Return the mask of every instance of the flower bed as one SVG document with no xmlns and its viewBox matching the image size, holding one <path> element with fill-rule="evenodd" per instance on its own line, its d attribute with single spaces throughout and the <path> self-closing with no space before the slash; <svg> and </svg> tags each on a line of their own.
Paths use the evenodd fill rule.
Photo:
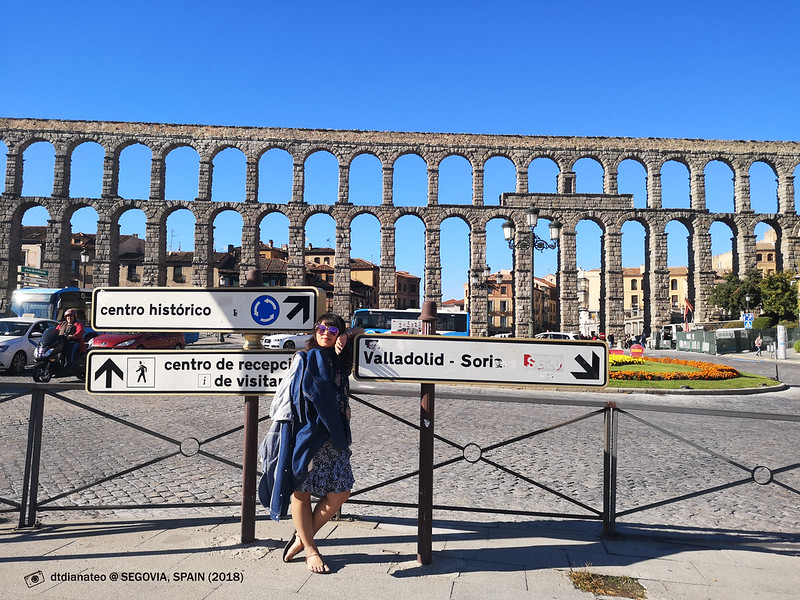
<svg viewBox="0 0 800 600">
<path fill-rule="evenodd" d="M 698 361 L 690 361 L 666 358 L 637 358 L 621 355 L 609 355 L 609 363 L 610 367 L 629 365 L 644 365 L 648 363 L 660 363 L 680 365 L 699 369 L 695 371 L 683 372 L 678 371 L 668 372 L 649 372 L 637 370 L 615 371 L 610 371 L 609 375 L 610 379 L 623 380 L 651 381 L 656 380 L 711 380 L 730 379 L 740 376 L 739 372 L 731 367 Z"/>
</svg>

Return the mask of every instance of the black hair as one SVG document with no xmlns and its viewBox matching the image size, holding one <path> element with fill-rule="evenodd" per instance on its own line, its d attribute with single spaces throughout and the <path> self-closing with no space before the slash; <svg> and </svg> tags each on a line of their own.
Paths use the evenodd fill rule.
<svg viewBox="0 0 800 600">
<path fill-rule="evenodd" d="M 320 316 L 315 323 L 315 331 L 313 332 L 306 345 L 306 350 L 315 349 L 327 350 L 319 345 L 316 338 L 316 326 L 322 324 L 335 327 L 339 330 L 339 334 L 344 333 L 347 327 L 346 323 L 342 317 L 332 312 L 328 312 Z M 337 355 L 333 352 L 334 359 L 345 364 L 349 364 L 352 360 L 352 350 L 348 344 L 341 354 Z"/>
</svg>

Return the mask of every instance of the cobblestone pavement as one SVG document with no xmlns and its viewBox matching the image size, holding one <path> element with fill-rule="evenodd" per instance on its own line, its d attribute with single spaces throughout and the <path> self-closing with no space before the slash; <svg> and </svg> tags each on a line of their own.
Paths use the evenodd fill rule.
<svg viewBox="0 0 800 600">
<path fill-rule="evenodd" d="M 767 544 L 800 544 L 800 459 L 800 422 L 715 414 L 685 414 L 684 409 L 800 415 L 800 388 L 749 395 L 716 396 L 695 394 L 657 396 L 641 393 L 609 394 L 596 391 L 522 390 L 437 386 L 435 463 L 448 463 L 435 470 L 434 503 L 443 507 L 506 511 L 498 515 L 481 514 L 482 520 L 517 521 L 537 519 L 521 512 L 551 513 L 596 519 L 603 506 L 603 404 L 612 400 L 625 411 L 619 417 L 617 511 L 618 527 L 669 533 L 699 530 L 748 536 Z M 46 399 L 39 499 L 58 497 L 49 504 L 86 506 L 79 512 L 42 509 L 38 517 L 46 522 L 95 517 L 139 518 L 184 515 L 238 515 L 240 502 L 243 405 L 241 397 L 137 396 L 91 396 L 80 390 L 70 390 Z M 410 476 L 418 467 L 418 431 L 411 425 L 419 422 L 419 386 L 381 384 L 380 388 L 354 384 L 353 414 L 355 489 L 353 500 L 414 504 L 417 499 L 417 477 Z M 10 399 L 0 395 L 0 498 L 20 500 L 31 396 Z M 416 509 L 347 503 L 344 514 L 415 517 Z M 151 505 L 201 502 L 230 503 L 226 506 L 168 509 Z M 468 519 L 467 512 L 436 509 L 436 519 Z M 748 360 L 746 371 L 774 368 L 769 361 Z M 148 508 L 100 510 L 97 505 L 143 504 Z M 800 381 L 800 364 L 785 364 L 786 373 Z M 17 512 L 2 512 L 0 518 L 14 523 Z M 395 479 L 400 480 L 365 493 L 361 490 Z M 259 435 L 265 435 L 269 422 L 264 419 Z M 401 422 L 375 409 L 379 408 L 407 422 Z M 262 398 L 261 409 L 265 414 L 268 402 Z"/>
</svg>

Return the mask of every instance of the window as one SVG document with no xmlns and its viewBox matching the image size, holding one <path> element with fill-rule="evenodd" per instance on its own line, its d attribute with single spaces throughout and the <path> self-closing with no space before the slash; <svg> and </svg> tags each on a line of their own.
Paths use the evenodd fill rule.
<svg viewBox="0 0 800 600">
<path fill-rule="evenodd" d="M 500 327 L 507 327 L 507 317 L 505 316 L 501 316 L 500 319 Z"/>
<path fill-rule="evenodd" d="M 139 277 L 136 271 L 136 265 L 130 263 L 127 267 L 127 281 L 139 281 Z"/>
<path fill-rule="evenodd" d="M 769 253 L 767 256 L 767 260 L 768 262 L 772 262 L 774 259 L 773 254 Z"/>
<path fill-rule="evenodd" d="M 411 293 L 415 293 L 417 292 L 416 285 L 417 284 L 410 284 L 409 288 Z"/>
<path fill-rule="evenodd" d="M 631 298 L 631 304 L 632 308 L 634 308 L 638 309 L 639 302 L 638 299 L 638 295 L 632 295 Z"/>
<path fill-rule="evenodd" d="M 504 295 L 503 296 L 507 295 L 507 285 L 506 287 L 505 285 L 500 287 L 500 295 Z"/>
<path fill-rule="evenodd" d="M 490 312 L 494 312 L 494 302 L 493 300 L 489 300 L 488 303 L 488 311 Z"/>
<path fill-rule="evenodd" d="M 501 301 L 500 302 L 500 311 L 503 312 L 507 312 L 507 301 L 503 300 Z"/>
<path fill-rule="evenodd" d="M 677 279 L 673 279 L 671 280 L 670 289 L 674 291 L 675 291 L 679 289 L 678 286 L 678 281 Z"/>
<path fill-rule="evenodd" d="M 762 262 L 763 260 L 763 255 L 761 253 L 757 253 L 757 260 L 758 262 Z"/>
<path fill-rule="evenodd" d="M 632 280 L 631 281 L 631 290 L 637 290 L 638 288 L 638 280 L 634 279 Z"/>
<path fill-rule="evenodd" d="M 673 308 L 677 309 L 678 305 L 678 296 L 676 295 L 672 295 L 672 304 Z"/>
</svg>

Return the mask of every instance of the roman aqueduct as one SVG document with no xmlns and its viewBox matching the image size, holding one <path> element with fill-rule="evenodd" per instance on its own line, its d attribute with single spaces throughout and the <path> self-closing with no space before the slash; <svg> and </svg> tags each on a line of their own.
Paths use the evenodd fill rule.
<svg viewBox="0 0 800 600">
<path fill-rule="evenodd" d="M 336 222 L 334 308 L 342 314 L 349 313 L 351 221 L 368 212 L 380 221 L 380 306 L 393 307 L 396 257 L 395 224 L 404 215 L 416 215 L 425 225 L 424 299 L 441 303 L 440 224 L 449 217 L 461 218 L 469 227 L 470 274 L 477 284 L 486 262 L 486 224 L 494 218 L 513 221 L 520 243 L 527 235 L 525 212 L 531 205 L 539 209 L 541 219 L 559 220 L 563 227 L 558 249 L 559 316 L 562 330 L 578 330 L 579 315 L 575 228 L 581 220 L 594 221 L 602 231 L 600 330 L 622 337 L 624 320 L 621 229 L 628 220 L 640 223 L 645 229 L 644 322 L 654 331 L 670 313 L 665 225 L 675 219 L 689 230 L 689 292 L 698 322 L 707 320 L 711 308 L 707 300 L 714 281 L 709 228 L 716 222 L 726 223 L 733 234 L 733 269 L 741 274 L 756 265 L 754 228 L 764 222 L 776 231 L 778 268 L 795 268 L 800 258 L 800 223 L 795 206 L 794 173 L 800 163 L 800 143 L 682 139 L 562 137 L 323 130 L 0 118 L 0 140 L 8 150 L 0 225 L 7 234 L 0 239 L 0 282 L 7 298 L 16 286 L 17 267 L 22 263 L 21 228 L 23 214 L 33 206 L 44 206 L 50 214 L 43 262 L 54 287 L 70 281 L 69 237 L 71 217 L 76 210 L 89 205 L 99 214 L 93 284 L 98 287 L 118 285 L 118 221 L 127 210 L 140 209 L 147 217 L 143 282 L 166 286 L 166 220 L 173 211 L 187 208 L 195 216 L 193 286 L 213 287 L 211 264 L 213 219 L 222 211 L 233 210 L 243 217 L 241 275 L 257 264 L 260 221 L 275 211 L 289 218 L 288 284 L 302 285 L 304 272 L 305 223 L 313 214 L 326 213 Z M 259 202 L 259 158 L 274 147 L 290 153 L 293 165 L 291 200 L 283 204 Z M 102 191 L 99 198 L 69 197 L 72 152 L 84 142 L 94 142 L 104 149 Z M 307 204 L 304 200 L 306 158 L 322 149 L 335 156 L 339 165 L 338 200 L 332 205 Z M 245 202 L 211 202 L 214 157 L 227 148 L 236 148 L 246 156 Z M 190 200 L 165 200 L 166 156 L 181 145 L 194 148 L 199 155 L 198 197 Z M 395 161 L 409 153 L 423 158 L 427 171 L 427 204 L 423 206 L 395 206 L 392 186 Z M 54 184 L 51 196 L 23 196 L 23 154 L 33 143 L 47 141 L 55 148 Z M 120 153 L 135 143 L 145 145 L 152 153 L 148 198 L 127 199 L 119 197 Z M 351 161 L 365 153 L 378 158 L 382 171 L 383 191 L 381 205 L 365 206 L 350 204 L 348 192 Z M 472 201 L 470 205 L 439 204 L 439 164 L 452 154 L 465 158 L 472 167 Z M 707 209 L 704 168 L 710 161 L 722 161 L 733 172 L 733 212 L 711 212 Z M 758 161 L 771 167 L 777 182 L 777 213 L 755 213 L 750 204 L 749 168 Z M 660 169 L 668 160 L 682 163 L 689 171 L 690 207 L 662 208 Z M 513 162 L 516 173 L 516 191 L 503 194 L 499 204 L 484 203 L 484 168 L 487 161 L 499 155 Z M 517 335 L 526 335 L 530 303 L 530 252 L 517 246 L 515 253 L 515 322 Z M 635 208 L 631 194 L 618 194 L 618 167 L 625 160 L 637 161 L 646 171 L 647 206 Z M 558 165 L 556 193 L 528 193 L 529 165 L 544 156 Z M 575 161 L 589 157 L 602 165 L 603 194 L 576 193 Z M 472 333 L 481 334 L 487 330 L 487 289 L 476 284 L 472 288 Z"/>
</svg>

